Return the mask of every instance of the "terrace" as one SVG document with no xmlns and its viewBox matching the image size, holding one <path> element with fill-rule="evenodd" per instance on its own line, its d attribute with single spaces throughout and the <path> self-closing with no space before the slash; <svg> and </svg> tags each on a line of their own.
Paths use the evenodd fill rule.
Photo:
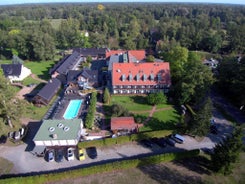
<svg viewBox="0 0 245 184">
<path fill-rule="evenodd" d="M 50 108 L 50 116 L 46 119 L 50 118 L 51 119 L 65 119 L 64 116 L 66 112 L 67 108 L 72 108 L 71 106 L 69 107 L 69 105 L 72 101 L 77 100 L 81 100 L 82 102 L 79 107 L 75 107 L 78 108 L 76 114 L 75 118 L 80 118 L 84 111 L 87 111 L 88 105 L 88 99 L 89 101 L 88 95 L 81 96 L 77 94 L 65 94 L 63 97 L 59 98 L 58 99 L 54 104 L 53 108 Z M 71 119 L 73 119 L 72 117 Z"/>
</svg>

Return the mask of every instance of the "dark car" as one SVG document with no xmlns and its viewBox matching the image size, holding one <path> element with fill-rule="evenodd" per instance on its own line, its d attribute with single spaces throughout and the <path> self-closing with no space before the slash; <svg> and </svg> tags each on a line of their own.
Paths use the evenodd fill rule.
<svg viewBox="0 0 245 184">
<path fill-rule="evenodd" d="M 167 145 L 165 138 L 158 138 L 157 143 L 158 146 L 162 147 L 166 147 Z"/>
<path fill-rule="evenodd" d="M 213 134 L 218 134 L 218 130 L 216 125 L 211 125 L 210 128 L 210 132 Z"/>
<path fill-rule="evenodd" d="M 0 144 L 5 144 L 7 140 L 7 136 L 3 135 L 0 137 Z"/>
<path fill-rule="evenodd" d="M 153 147 L 153 143 L 149 140 L 147 139 L 143 139 L 145 140 L 141 140 L 140 143 L 144 145 L 145 147 L 152 148 Z"/>
<path fill-rule="evenodd" d="M 86 152 L 89 158 L 93 159 L 97 158 L 97 151 L 96 147 L 88 147 L 90 148 L 86 148 Z"/>
<path fill-rule="evenodd" d="M 63 150 L 59 149 L 56 151 L 56 159 L 55 157 L 56 162 L 61 162 L 65 159 L 64 158 Z"/>
<path fill-rule="evenodd" d="M 175 146 L 176 143 L 175 140 L 171 139 L 173 138 L 168 137 L 166 140 L 166 143 L 171 146 Z"/>
</svg>

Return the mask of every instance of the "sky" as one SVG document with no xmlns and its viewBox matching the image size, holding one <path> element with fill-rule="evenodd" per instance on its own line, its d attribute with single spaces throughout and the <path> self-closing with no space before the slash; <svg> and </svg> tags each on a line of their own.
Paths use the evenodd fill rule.
<svg viewBox="0 0 245 184">
<path fill-rule="evenodd" d="M 70 2 L 101 2 L 99 3 L 108 2 L 183 2 L 206 3 L 214 3 L 233 4 L 240 4 L 245 5 L 245 0 L 207 0 L 0 0 L 0 5 L 8 5 L 15 4 L 34 3 L 50 3 L 65 2 L 69 3 Z"/>
</svg>

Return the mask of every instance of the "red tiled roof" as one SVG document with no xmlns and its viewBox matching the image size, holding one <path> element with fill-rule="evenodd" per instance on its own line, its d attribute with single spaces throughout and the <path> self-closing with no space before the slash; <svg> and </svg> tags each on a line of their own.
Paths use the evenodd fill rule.
<svg viewBox="0 0 245 184">
<path fill-rule="evenodd" d="M 111 51 L 107 51 L 106 54 L 106 58 L 110 57 L 112 55 L 120 54 L 121 53 L 125 53 L 125 50 L 109 50 Z"/>
<path fill-rule="evenodd" d="M 129 58 L 132 57 L 133 56 L 135 58 L 139 61 L 144 60 L 142 59 L 146 59 L 145 58 L 146 53 L 145 50 L 131 50 L 127 51 L 123 50 L 109 50 L 111 51 L 107 51 L 106 54 L 106 58 L 107 58 L 113 55 L 119 54 L 123 54 L 127 52 L 129 59 L 129 62 L 134 62 Z"/>
<path fill-rule="evenodd" d="M 129 49 L 128 54 L 133 56 L 139 61 L 143 60 L 144 58 L 145 60 L 145 56 L 146 54 L 145 50 L 130 50 Z"/>
<path fill-rule="evenodd" d="M 112 70 L 112 85 L 155 85 L 160 84 L 171 85 L 170 74 L 170 69 L 169 64 L 168 62 L 164 62 L 162 63 L 113 63 Z"/>
<path fill-rule="evenodd" d="M 111 119 L 111 130 L 115 130 L 128 129 L 133 129 L 137 128 L 137 124 L 134 122 L 134 118 L 132 117 L 114 117 L 112 118 Z"/>
</svg>

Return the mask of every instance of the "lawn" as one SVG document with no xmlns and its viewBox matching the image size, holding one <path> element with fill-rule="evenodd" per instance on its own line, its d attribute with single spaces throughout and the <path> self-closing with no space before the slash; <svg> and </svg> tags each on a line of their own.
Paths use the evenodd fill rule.
<svg viewBox="0 0 245 184">
<path fill-rule="evenodd" d="M 57 98 L 58 97 L 58 93 L 57 95 L 55 95 L 49 104 L 49 105 L 46 106 L 36 107 L 34 104 L 26 102 L 25 107 L 26 110 L 24 114 L 23 113 L 23 117 L 25 117 L 30 118 L 34 120 L 38 120 L 42 119 L 44 115 L 45 115 L 48 110 L 52 105 Z"/>
<path fill-rule="evenodd" d="M 46 80 L 50 78 L 49 74 L 48 73 L 50 68 L 52 68 L 55 63 L 55 61 L 48 61 L 36 62 L 38 61 L 34 62 L 32 62 L 28 61 L 30 62 L 25 62 L 24 64 L 27 68 L 31 69 L 32 73 L 36 74 L 39 78 Z"/>
<path fill-rule="evenodd" d="M 148 111 L 152 109 L 152 106 L 147 104 L 146 98 L 143 96 L 112 96 L 111 99 L 111 103 L 114 104 L 116 103 L 121 105 L 125 107 L 130 111 Z"/>
<path fill-rule="evenodd" d="M 27 86 L 29 84 L 39 84 L 40 82 L 41 81 L 36 80 L 29 76 L 23 80 L 22 83 L 23 85 Z"/>
<path fill-rule="evenodd" d="M 111 183 L 126 184 L 130 183 L 151 184 L 157 184 L 161 183 L 166 184 L 190 184 L 188 183 L 195 184 L 240 184 L 244 183 L 245 179 L 245 153 L 243 152 L 240 157 L 240 162 L 235 165 L 234 169 L 232 174 L 228 176 L 224 176 L 219 174 L 215 174 L 207 167 L 209 160 L 202 156 L 195 158 L 189 158 L 182 160 L 170 162 L 151 165 L 144 166 L 140 166 L 136 168 L 133 168 L 121 170 L 117 170 L 110 172 L 101 173 L 83 177 L 78 177 L 72 180 L 72 183 L 81 183 L 86 184 L 95 183 Z M 62 184 L 71 183 L 71 179 L 60 179 L 59 181 L 51 182 L 54 184 Z"/>
<path fill-rule="evenodd" d="M 156 107 L 156 111 L 153 113 L 153 117 L 150 120 L 145 126 L 140 128 L 140 131 L 161 130 L 164 129 L 170 130 L 174 130 L 175 128 L 175 124 L 178 123 L 180 116 L 176 110 L 174 109 L 172 105 L 166 104 L 161 104 Z M 153 107 L 152 106 L 147 104 L 146 97 L 144 96 L 112 96 L 111 102 L 113 102 L 111 104 L 117 103 L 121 105 L 127 109 L 134 114 L 136 119 L 140 119 L 142 123 L 146 120 L 150 113 Z M 109 111 L 109 107 L 107 106 L 105 110 L 107 112 Z M 166 109 L 163 108 L 168 108 Z"/>
</svg>

